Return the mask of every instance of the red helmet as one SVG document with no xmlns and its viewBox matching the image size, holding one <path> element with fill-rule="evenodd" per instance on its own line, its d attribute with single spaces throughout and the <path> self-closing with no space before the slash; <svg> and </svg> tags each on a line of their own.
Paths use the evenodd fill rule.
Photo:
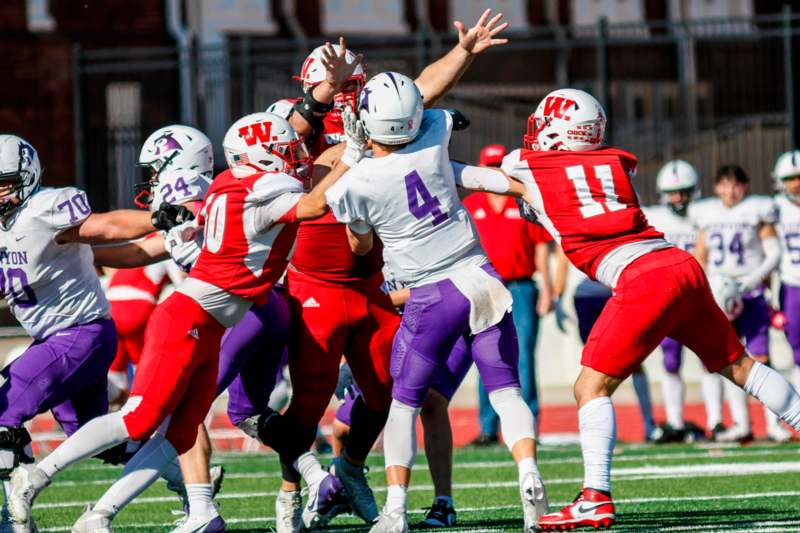
<svg viewBox="0 0 800 533">
<path fill-rule="evenodd" d="M 486 146 L 481 150 L 479 158 L 479 165 L 486 166 L 498 167 L 502 164 L 502 159 L 506 156 L 507 152 L 506 148 L 500 144 L 491 144 Z"/>
</svg>

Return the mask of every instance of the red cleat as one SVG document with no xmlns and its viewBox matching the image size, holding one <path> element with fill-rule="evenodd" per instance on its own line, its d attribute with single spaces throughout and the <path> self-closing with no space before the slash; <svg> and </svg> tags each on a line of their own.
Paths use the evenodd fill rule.
<svg viewBox="0 0 800 533">
<path fill-rule="evenodd" d="M 561 511 L 544 515 L 539 520 L 539 529 L 544 530 L 570 530 L 579 527 L 608 528 L 615 522 L 615 511 L 613 502 L 609 496 L 590 488 L 584 488 L 572 503 L 564 507 Z"/>
</svg>

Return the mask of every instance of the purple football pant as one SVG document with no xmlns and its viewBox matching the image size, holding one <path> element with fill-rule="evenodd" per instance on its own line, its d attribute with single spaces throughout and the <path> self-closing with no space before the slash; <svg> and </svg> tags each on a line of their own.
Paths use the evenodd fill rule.
<svg viewBox="0 0 800 533">
<path fill-rule="evenodd" d="M 18 358 L 1 371 L 6 380 L 0 389 L 0 426 L 19 426 L 40 413 L 50 410 L 67 435 L 74 433 L 79 427 L 93 418 L 105 414 L 108 409 L 107 384 L 107 373 L 117 351 L 117 334 L 113 319 L 99 319 L 88 323 L 66 328 L 42 340 L 36 341 Z"/>
<path fill-rule="evenodd" d="M 221 341 L 220 356 L 217 384 L 217 395 L 228 389 L 228 416 L 232 424 L 237 425 L 249 417 L 262 413 L 267 408 L 270 395 L 276 383 L 276 376 L 280 369 L 289 335 L 290 315 L 288 304 L 281 293 L 273 289 L 266 304 L 251 308 L 240 322 L 226 331 Z"/>
<path fill-rule="evenodd" d="M 394 381 L 392 393 L 392 398 L 412 407 L 421 407 L 437 373 L 446 366 L 448 358 L 459 339 L 463 339 L 467 350 L 476 364 L 487 392 L 509 387 L 520 387 L 518 375 L 518 342 L 511 312 L 507 313 L 500 322 L 490 328 L 475 335 L 471 335 L 469 325 L 470 303 L 449 279 L 411 289 L 411 296 L 405 307 L 401 323 L 393 343 L 391 361 L 391 374 Z M 496 271 L 489 265 L 484 265 L 484 270 L 497 277 Z"/>
<path fill-rule="evenodd" d="M 795 364 L 800 366 L 800 287 L 782 284 L 780 292 L 780 305 L 786 321 L 784 330 L 788 341 L 793 351 Z"/>
<path fill-rule="evenodd" d="M 445 365 L 437 370 L 430 387 L 446 398 L 449 402 L 462 382 L 473 362 L 471 355 L 468 351 L 466 341 L 460 337 L 449 356 Z M 353 381 L 345 390 L 344 402 L 339 407 L 336 412 L 336 419 L 347 425 L 351 425 L 351 417 L 352 409 L 356 399 L 362 393 Z"/>
<path fill-rule="evenodd" d="M 740 337 L 744 337 L 747 350 L 752 355 L 768 355 L 769 351 L 769 331 L 771 320 L 769 307 L 763 295 L 750 298 L 743 298 L 743 312 L 732 323 L 736 332 Z"/>
<path fill-rule="evenodd" d="M 675 374 L 679 373 L 682 362 L 682 352 L 683 346 L 678 342 L 668 337 L 662 341 L 660 345 L 664 356 L 663 362 L 665 370 L 670 373 Z"/>
</svg>

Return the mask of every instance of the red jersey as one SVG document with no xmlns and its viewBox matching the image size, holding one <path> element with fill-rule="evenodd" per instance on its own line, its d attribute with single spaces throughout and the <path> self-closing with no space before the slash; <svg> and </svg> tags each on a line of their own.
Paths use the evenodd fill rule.
<svg viewBox="0 0 800 533">
<path fill-rule="evenodd" d="M 462 202 L 468 210 L 477 228 L 481 243 L 490 261 L 502 278 L 506 281 L 531 278 L 536 269 L 535 260 L 535 248 L 537 244 L 549 242 L 553 240 L 542 227 L 528 222 L 522 218 L 515 202 L 511 197 L 503 197 L 503 204 L 499 211 L 495 210 L 488 193 L 473 193 Z"/>
<path fill-rule="evenodd" d="M 293 268 L 315 278 L 330 282 L 345 283 L 366 279 L 380 271 L 383 265 L 382 248 L 376 240 L 376 244 L 369 253 L 363 256 L 358 256 L 351 251 L 346 232 L 346 226 L 337 222 L 332 213 L 328 212 L 323 216 L 315 220 L 301 222 L 297 235 L 297 242 L 291 261 Z M 323 130 L 313 142 L 308 144 L 309 153 L 314 159 L 327 149 L 346 140 L 340 115 L 328 113 L 323 120 Z M 285 100 L 293 104 L 298 100 Z"/>
<path fill-rule="evenodd" d="M 574 265 L 589 276 L 613 287 L 621 270 L 635 258 L 653 249 L 667 247 L 662 234 L 649 225 L 640 207 L 637 195 L 631 182 L 638 160 L 631 154 L 614 147 L 584 152 L 515 150 L 504 159 L 502 168 L 509 174 L 530 186 L 534 195 L 533 208 L 540 222 L 561 245 L 565 253 Z M 636 243 L 644 243 L 639 246 L 622 248 Z"/>
<path fill-rule="evenodd" d="M 258 173 L 241 179 L 234 177 L 230 170 L 226 170 L 213 181 L 198 216 L 198 223 L 204 227 L 204 243 L 200 254 L 189 276 L 206 282 L 259 305 L 266 302 L 268 293 L 284 272 L 298 227 L 296 209 L 303 190 L 299 181 L 283 173 Z"/>
</svg>

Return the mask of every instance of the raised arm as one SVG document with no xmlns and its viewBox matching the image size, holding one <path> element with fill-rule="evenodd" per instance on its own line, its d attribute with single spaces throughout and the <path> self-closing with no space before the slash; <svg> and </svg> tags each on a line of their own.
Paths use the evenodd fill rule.
<svg viewBox="0 0 800 533">
<path fill-rule="evenodd" d="M 462 22 L 458 21 L 453 23 L 458 32 L 459 42 L 453 49 L 444 56 L 426 67 L 420 74 L 415 81 L 422 95 L 425 107 L 431 107 L 459 81 L 476 56 L 492 46 L 507 43 L 508 39 L 494 37 L 508 26 L 507 22 L 501 22 L 503 15 L 499 13 L 490 19 L 492 13 L 492 9 L 486 9 L 473 28 L 467 30 Z"/>
<path fill-rule="evenodd" d="M 68 229 L 59 234 L 56 238 L 57 244 L 64 244 L 70 242 L 80 242 L 88 244 L 103 244 L 135 239 L 142 237 L 156 230 L 151 220 L 151 213 L 137 210 L 116 210 L 105 213 L 93 213 L 81 224 Z"/>
<path fill-rule="evenodd" d="M 494 167 L 484 167 L 469 165 L 455 161 L 451 161 L 451 166 L 453 170 L 456 183 L 458 187 L 472 191 L 483 191 L 496 193 L 514 197 L 521 197 L 530 202 L 530 198 L 526 198 L 527 192 L 527 188 L 520 182 L 509 177 L 502 169 Z"/>
<path fill-rule="evenodd" d="M 164 237 L 159 235 L 154 237 L 121 245 L 96 247 L 93 248 L 95 265 L 116 268 L 134 268 L 148 265 L 170 258 L 164 247 Z"/>
</svg>

